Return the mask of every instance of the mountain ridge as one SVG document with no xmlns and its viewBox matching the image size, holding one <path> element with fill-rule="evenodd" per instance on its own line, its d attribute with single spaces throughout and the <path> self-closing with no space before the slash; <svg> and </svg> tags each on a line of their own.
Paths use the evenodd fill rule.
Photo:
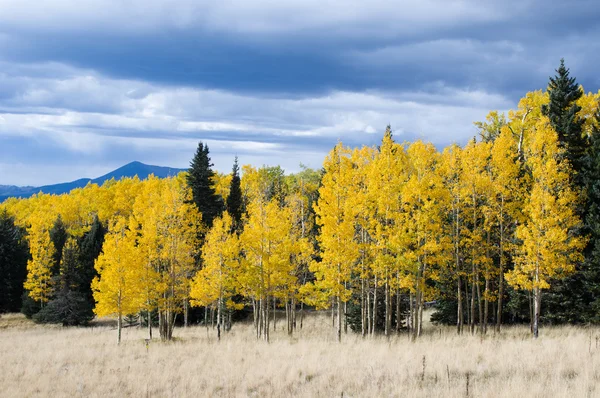
<svg viewBox="0 0 600 398">
<path fill-rule="evenodd" d="M 122 178 L 138 176 L 142 180 L 147 178 L 152 174 L 160 178 L 164 178 L 176 175 L 180 172 L 187 170 L 162 166 L 149 165 L 138 161 L 133 161 L 106 174 L 96 178 L 81 178 L 74 181 L 35 187 L 29 186 L 0 185 L 0 203 L 11 197 L 23 198 L 27 198 L 40 192 L 57 195 L 70 192 L 71 190 L 84 187 L 89 183 L 101 185 L 105 182 L 113 178 L 117 180 Z"/>
</svg>

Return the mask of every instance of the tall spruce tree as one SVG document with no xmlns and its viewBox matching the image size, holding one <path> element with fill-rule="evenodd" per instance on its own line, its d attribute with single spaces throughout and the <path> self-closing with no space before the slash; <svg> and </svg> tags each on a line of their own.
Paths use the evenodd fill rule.
<svg viewBox="0 0 600 398">
<path fill-rule="evenodd" d="M 589 238 L 588 244 L 584 253 L 585 257 L 583 272 L 585 277 L 587 290 L 589 293 L 590 302 L 586 309 L 590 312 L 588 321 L 596 323 L 600 323 L 600 103 L 598 103 L 598 107 L 595 115 L 596 123 L 590 137 L 590 143 L 584 163 L 583 172 L 583 179 L 585 191 L 587 195 L 587 200 L 584 215 L 584 220 Z"/>
<path fill-rule="evenodd" d="M 564 59 L 561 59 L 559 68 L 555 70 L 557 74 L 549 79 L 548 91 L 550 102 L 542 108 L 542 113 L 548 117 L 553 128 L 558 134 L 559 142 L 566 150 L 566 155 L 570 162 L 576 174 L 580 173 L 583 166 L 583 159 L 585 155 L 587 144 L 587 140 L 582 133 L 583 120 L 577 114 L 582 108 L 575 103 L 584 94 L 581 88 L 576 82 L 576 77 L 569 77 L 569 69 L 565 67 Z M 575 182 L 581 186 L 580 178 L 576 178 Z"/>
<path fill-rule="evenodd" d="M 27 272 L 27 262 L 29 254 L 29 250 L 27 242 L 24 236 L 24 231 L 16 226 L 12 217 L 5 210 L 0 213 L 0 313 L 7 312 L 16 312 L 20 310 L 23 291 L 23 284 L 26 278 Z"/>
<path fill-rule="evenodd" d="M 201 213 L 203 222 L 209 229 L 212 226 L 213 220 L 223 212 L 223 201 L 220 195 L 217 194 L 213 185 L 212 180 L 214 173 L 211 168 L 213 165 L 209 156 L 209 147 L 200 142 L 195 155 L 190 165 L 187 178 L 187 182 L 192 191 L 193 201 L 196 205 Z"/>
<path fill-rule="evenodd" d="M 61 216 L 59 215 L 50 231 L 50 237 L 55 249 L 53 257 L 53 265 L 51 269 L 52 276 L 57 276 L 60 272 L 61 263 L 63 251 L 64 246 L 68 238 L 68 234 L 64 223 Z"/>
<path fill-rule="evenodd" d="M 569 69 L 565 67 L 564 59 L 562 59 L 554 77 L 550 77 L 548 86 L 549 104 L 542 106 L 542 113 L 549 118 L 551 125 L 558 135 L 559 143 L 565 150 L 565 155 L 572 167 L 573 173 L 572 181 L 581 194 L 582 199 L 577 211 L 586 224 L 585 215 L 590 204 L 587 195 L 585 171 L 586 155 L 589 144 L 588 138 L 583 136 L 582 128 L 584 120 L 577 115 L 581 108 L 576 102 L 584 94 L 581 88 L 576 82 L 576 78 L 570 76 Z M 585 261 L 576 265 L 576 272 L 570 276 L 553 284 L 546 294 L 545 305 L 546 309 L 542 319 L 549 323 L 577 323 L 588 322 L 592 315 L 589 309 L 594 296 L 591 289 L 598 280 L 591 280 L 592 275 L 587 270 L 589 262 Z M 587 224 L 576 228 L 575 234 L 582 236 L 588 233 Z"/>
<path fill-rule="evenodd" d="M 97 272 L 94 266 L 95 261 L 101 252 L 106 230 L 96 215 L 93 220 L 90 230 L 79 240 L 79 257 L 77 263 L 76 283 L 78 291 L 84 295 L 88 303 L 93 306 L 95 302 L 93 296 L 91 285 L 92 280 L 97 276 Z"/>
<path fill-rule="evenodd" d="M 241 222 L 243 211 L 243 200 L 241 186 L 241 181 L 239 173 L 238 159 L 236 155 L 232 170 L 232 179 L 230 185 L 230 191 L 226 203 L 227 212 L 232 217 L 232 226 L 233 230 L 239 232 L 241 228 Z"/>
</svg>

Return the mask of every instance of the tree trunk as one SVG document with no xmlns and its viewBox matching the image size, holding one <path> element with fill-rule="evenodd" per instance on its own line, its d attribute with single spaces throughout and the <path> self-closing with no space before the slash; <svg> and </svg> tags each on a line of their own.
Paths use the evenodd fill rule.
<svg viewBox="0 0 600 398">
<path fill-rule="evenodd" d="M 484 307 L 483 328 L 483 333 L 486 334 L 487 332 L 488 324 L 489 306 L 489 302 L 487 298 L 489 294 L 489 275 L 486 271 L 485 281 L 484 300 Z"/>
<path fill-rule="evenodd" d="M 538 338 L 539 334 L 539 322 L 541 307 L 541 291 L 539 287 L 535 287 L 534 290 L 534 304 L 535 308 L 534 311 L 533 334 L 534 338 Z"/>
<path fill-rule="evenodd" d="M 396 333 L 400 333 L 401 323 L 401 301 L 400 290 L 397 290 L 396 295 Z"/>
<path fill-rule="evenodd" d="M 499 265 L 500 273 L 499 271 L 498 300 L 498 305 L 496 319 L 496 331 L 500 333 L 502 318 L 502 309 L 503 295 L 504 261 L 503 247 L 504 235 L 503 212 L 501 209 L 500 218 L 500 228 L 499 261 Z M 504 197 L 501 198 L 502 207 L 503 209 L 504 201 Z"/>
<path fill-rule="evenodd" d="M 388 281 L 386 281 L 385 286 L 385 326 L 384 331 L 385 329 L 385 336 L 389 336 L 391 331 L 391 304 L 390 300 L 391 300 L 389 285 Z"/>
<path fill-rule="evenodd" d="M 532 296 L 532 291 L 530 290 L 528 290 L 528 298 L 530 317 L 530 329 L 531 333 L 534 333 L 534 308 Z"/>
<path fill-rule="evenodd" d="M 462 334 L 463 326 L 464 322 L 463 305 L 461 279 L 460 275 L 458 275 L 457 280 L 457 334 Z"/>
<path fill-rule="evenodd" d="M 365 308 L 367 320 L 367 324 L 366 329 L 367 327 L 367 333 L 370 335 L 372 332 L 372 326 L 371 305 L 371 301 L 370 287 L 368 283 L 367 287 L 366 296 L 366 308 Z"/>
<path fill-rule="evenodd" d="M 337 338 L 338 342 L 341 342 L 342 320 L 342 303 L 341 298 L 339 295 L 337 298 Z"/>
<path fill-rule="evenodd" d="M 480 334 L 484 333 L 483 332 L 483 305 L 480 285 L 479 280 L 479 269 L 477 269 L 476 274 L 476 290 L 477 294 L 478 314 L 478 329 Z"/>
<path fill-rule="evenodd" d="M 366 333 L 366 311 L 365 304 L 366 306 L 365 291 L 365 281 L 363 276 L 361 279 L 361 333 L 362 337 L 364 337 Z"/>
<path fill-rule="evenodd" d="M 222 313 L 221 315 L 222 309 L 222 300 L 221 296 L 218 300 L 217 305 L 218 306 L 217 311 L 217 335 L 218 341 L 220 341 L 221 335 L 221 331 Z"/>
<path fill-rule="evenodd" d="M 409 293 L 409 310 L 407 318 L 407 328 L 410 336 L 413 332 L 414 318 L 414 310 L 413 297 L 414 297 L 412 293 Z"/>
<path fill-rule="evenodd" d="M 118 319 L 118 345 L 120 345 L 122 334 L 122 314 L 119 310 Z"/>
<path fill-rule="evenodd" d="M 186 329 L 188 325 L 189 309 L 189 302 L 187 298 L 183 300 L 184 314 L 184 327 L 186 327 Z"/>
<path fill-rule="evenodd" d="M 276 314 L 276 299 L 277 298 L 273 297 L 273 331 L 276 331 L 276 321 L 277 323 Z"/>
<path fill-rule="evenodd" d="M 374 288 L 373 309 L 373 319 L 372 334 L 375 334 L 376 331 L 377 321 L 377 276 L 375 276 L 374 281 Z"/>
</svg>

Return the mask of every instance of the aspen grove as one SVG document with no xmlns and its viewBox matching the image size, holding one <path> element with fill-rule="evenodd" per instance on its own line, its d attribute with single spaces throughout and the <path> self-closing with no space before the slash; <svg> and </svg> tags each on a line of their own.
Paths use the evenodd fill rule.
<svg viewBox="0 0 600 398">
<path fill-rule="evenodd" d="M 232 175 L 211 172 L 207 147 L 200 145 L 210 185 L 194 187 L 204 177 L 192 177 L 193 169 L 171 178 L 126 178 L 99 186 L 92 184 L 60 196 L 39 193 L 28 199 L 9 199 L 0 206 L 26 233 L 30 254 L 24 287 L 33 305 L 43 309 L 65 286 L 59 277 L 69 269 L 55 270 L 57 250 L 50 233 L 59 217 L 69 239 L 62 249 L 64 253 L 87 234 L 96 220 L 107 228 L 101 251 L 95 260 L 91 288 L 95 315 L 117 317 L 119 342 L 125 317 L 143 315 L 151 339 L 154 313 L 161 340 L 171 340 L 177 322 L 187 324 L 192 312 L 200 313 L 194 322 L 215 325 L 220 340 L 239 313 L 247 312 L 257 338 L 269 340 L 269 331 L 280 322 L 290 335 L 301 326 L 305 308 L 329 310 L 338 341 L 350 329 L 361 335 L 407 333 L 415 340 L 422 334 L 424 308 L 434 302 L 441 322 L 456 324 L 457 334 L 499 332 L 503 322 L 529 322 L 536 338 L 544 313 L 544 296 L 556 284 L 580 271 L 593 232 L 582 228 L 591 213 L 582 210 L 590 196 L 577 176 L 583 175 L 585 166 L 576 164 L 552 118 L 549 92 L 529 92 L 508 115 L 491 112 L 485 122 L 476 123 L 479 134 L 462 146 L 456 144 L 440 149 L 424 141 L 398 142 L 389 125 L 379 145 L 351 149 L 340 142 L 327 154 L 320 172 L 306 168 L 288 176 L 280 168 L 243 166 L 238 176 L 237 158 Z M 575 118 L 590 149 L 600 141 L 600 94 L 586 94 L 580 89 Z M 213 202 L 203 202 L 198 193 L 207 192 Z M 205 210 L 197 204 L 208 203 Z"/>
</svg>

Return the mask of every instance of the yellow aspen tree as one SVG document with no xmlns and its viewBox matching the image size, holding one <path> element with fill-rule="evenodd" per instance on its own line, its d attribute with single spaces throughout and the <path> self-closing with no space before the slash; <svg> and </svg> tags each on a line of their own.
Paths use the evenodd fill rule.
<svg viewBox="0 0 600 398">
<path fill-rule="evenodd" d="M 463 291 L 463 281 L 466 276 L 463 266 L 464 259 L 462 238 L 464 227 L 464 212 L 465 202 L 462 191 L 463 163 L 462 159 L 463 155 L 462 148 L 455 144 L 444 149 L 442 156 L 441 166 L 439 169 L 450 196 L 449 207 L 449 212 L 451 216 L 451 228 L 453 263 L 454 267 L 448 275 L 456 279 L 457 287 L 457 333 L 462 334 L 464 323 Z"/>
<path fill-rule="evenodd" d="M 300 329 L 303 325 L 304 307 L 303 287 L 307 282 L 309 271 L 309 265 L 312 259 L 316 240 L 315 221 L 313 206 L 317 199 L 321 177 L 319 172 L 302 166 L 303 171 L 288 176 L 286 180 L 288 195 L 286 199 L 286 206 L 290 209 L 292 220 L 292 239 L 305 248 L 299 248 L 296 255 L 292 260 L 295 268 L 296 286 L 290 293 L 286 314 L 288 322 L 288 332 L 290 335 L 297 326 L 296 311 L 297 303 L 300 302 Z"/>
<path fill-rule="evenodd" d="M 197 272 L 191 285 L 190 297 L 192 306 L 202 306 L 217 305 L 217 336 L 220 341 L 221 329 L 224 323 L 224 306 L 233 304 L 232 302 L 228 302 L 235 293 L 236 279 L 240 266 L 240 250 L 238 236 L 232 230 L 232 219 L 226 212 L 223 216 L 215 219 L 212 227 L 206 235 L 202 250 L 203 268 Z"/>
<path fill-rule="evenodd" d="M 507 256 L 510 251 L 512 236 L 510 224 L 520 219 L 519 215 L 522 201 L 522 191 L 523 185 L 520 177 L 521 163 L 517 156 L 517 142 L 506 125 L 494 142 L 491 152 L 490 166 L 492 178 L 492 196 L 489 204 L 496 220 L 498 231 L 498 245 L 497 249 L 498 257 L 498 296 L 496 320 L 496 332 L 501 331 L 504 290 L 504 278 Z"/>
<path fill-rule="evenodd" d="M 489 274 L 490 260 L 489 246 L 486 236 L 486 228 L 489 233 L 489 225 L 486 225 L 486 220 L 490 222 L 490 216 L 486 217 L 484 210 L 492 188 L 489 172 L 489 164 L 492 142 L 476 142 L 474 138 L 463 148 L 463 159 L 462 163 L 463 169 L 462 183 L 463 195 L 465 199 L 465 214 L 468 227 L 465 231 L 466 250 L 471 268 L 470 281 L 471 285 L 470 308 L 470 332 L 475 333 L 475 326 L 477 322 L 480 332 L 484 332 L 484 301 L 486 297 L 481 294 L 481 280 L 482 268 L 485 272 L 485 277 L 488 283 L 485 285 L 489 286 Z M 477 300 L 478 315 L 476 320 L 476 298 Z"/>
<path fill-rule="evenodd" d="M 563 150 L 559 146 L 557 134 L 551 127 L 546 117 L 539 120 L 531 134 L 531 139 L 526 151 L 526 168 L 531 174 L 532 183 L 527 201 L 524 207 L 525 222 L 517 227 L 516 236 L 522 243 L 518 250 L 515 260 L 515 268 L 506 274 L 506 280 L 512 286 L 518 289 L 532 290 L 534 298 L 533 336 L 537 338 L 539 334 L 539 322 L 543 289 L 549 289 L 552 279 L 560 279 L 574 271 L 574 263 L 582 259 L 581 251 L 586 241 L 580 237 L 573 236 L 571 232 L 581 221 L 578 217 L 576 211 L 578 200 L 577 192 L 572 188 L 570 180 L 570 166 L 561 154 Z"/>
<path fill-rule="evenodd" d="M 191 191 L 185 180 L 185 175 L 182 173 L 175 177 L 161 180 L 160 199 L 155 210 L 160 216 L 155 227 L 151 227 L 152 232 L 157 231 L 159 242 L 159 248 L 157 264 L 157 270 L 159 277 L 158 289 L 159 295 L 158 303 L 159 323 L 159 331 L 162 340 L 171 340 L 172 338 L 176 315 L 183 311 L 183 303 L 189 296 L 190 280 L 194 270 L 197 241 L 201 225 L 201 216 L 197 208 L 191 201 Z M 141 232 L 142 236 L 146 233 L 144 229 L 149 223 L 142 222 Z"/>
<path fill-rule="evenodd" d="M 105 237 L 103 251 L 96 261 L 95 265 L 98 275 L 92 282 L 93 295 L 96 302 L 94 313 L 98 316 L 117 316 L 118 328 L 118 345 L 121 341 L 122 319 L 124 315 L 137 313 L 143 305 L 145 297 L 141 282 L 143 275 L 142 260 L 136 242 L 137 231 L 128 228 L 128 221 L 122 217 L 117 217 L 110 227 L 110 231 Z"/>
<path fill-rule="evenodd" d="M 388 126 L 374 160 L 368 167 L 369 171 L 368 187 L 371 199 L 372 216 L 370 232 L 373 254 L 372 270 L 379 285 L 384 288 L 384 301 L 385 305 L 384 322 L 384 334 L 389 337 L 392 327 L 392 292 L 396 293 L 396 302 L 399 303 L 400 279 L 400 261 L 406 249 L 406 242 L 400 226 L 402 206 L 401 192 L 406 179 L 407 164 L 408 160 L 404 148 L 393 140 L 391 130 Z M 360 213 L 368 213 L 368 209 L 364 207 L 356 207 Z M 398 310 L 396 324 L 400 323 Z M 372 313 L 376 315 L 376 304 Z"/>
<path fill-rule="evenodd" d="M 54 260 L 54 246 L 50 238 L 49 230 L 43 224 L 40 220 L 35 218 L 31 220 L 32 224 L 28 231 L 28 239 L 30 248 L 31 258 L 27 264 L 27 278 L 24 283 L 24 287 L 28 292 L 29 297 L 35 301 L 40 303 L 42 307 L 48 302 L 53 290 L 51 267 L 53 266 Z"/>
<path fill-rule="evenodd" d="M 373 264 L 375 249 L 372 232 L 376 224 L 375 213 L 377 197 L 372 188 L 372 173 L 373 163 L 377 155 L 377 150 L 371 147 L 364 147 L 352 150 L 350 158 L 352 163 L 350 183 L 348 187 L 349 193 L 346 205 L 348 209 L 348 216 L 354 220 L 355 228 L 355 244 L 358 250 L 359 261 L 352 269 L 352 279 L 349 286 L 353 293 L 356 289 L 355 282 L 356 278 L 360 278 L 361 331 L 362 335 L 375 333 L 377 321 L 377 296 L 379 288 L 382 284 L 378 274 L 374 272 Z M 347 321 L 344 317 L 344 330 L 347 330 Z M 344 304 L 344 313 L 346 313 L 347 300 Z M 373 305 L 371 305 L 371 296 L 373 296 Z"/>
<path fill-rule="evenodd" d="M 212 184 L 214 187 L 216 194 L 222 197 L 222 198 L 225 203 L 229 195 L 229 191 L 232 178 L 232 174 L 228 173 L 229 174 L 224 174 L 219 172 L 215 172 L 212 180 Z"/>
<path fill-rule="evenodd" d="M 290 258 L 294 251 L 294 245 L 290 238 L 291 218 L 289 209 L 280 207 L 277 198 L 265 203 L 260 200 L 251 203 L 248 209 L 248 219 L 240 238 L 241 248 L 245 254 L 242 274 L 239 279 L 241 292 L 252 300 L 257 337 L 269 341 L 270 304 L 278 291 L 289 285 L 293 270 Z"/>
<path fill-rule="evenodd" d="M 321 250 L 321 261 L 312 263 L 311 268 L 317 279 L 315 283 L 316 289 L 330 299 L 334 299 L 337 305 L 337 339 L 341 342 L 342 316 L 342 305 L 351 297 L 351 292 L 346 285 L 350 283 L 354 265 L 359 253 L 354 241 L 355 225 L 348 199 L 353 195 L 353 165 L 349 157 L 351 152 L 338 143 L 325 159 L 323 166 L 325 172 L 319 192 L 319 199 L 315 207 L 317 218 L 317 223 L 321 228 L 321 234 L 318 238 Z"/>
<path fill-rule="evenodd" d="M 422 330 L 423 309 L 425 300 L 432 297 L 434 292 L 427 282 L 439 280 L 439 267 L 448 264 L 451 242 L 445 229 L 445 209 L 450 198 L 447 190 L 443 185 L 443 179 L 437 169 L 440 161 L 440 155 L 432 144 L 426 144 L 420 141 L 416 141 L 409 146 L 407 150 L 409 169 L 409 176 L 402 189 L 403 211 L 406 217 L 405 228 L 411 242 L 409 251 L 404 258 L 405 276 L 404 285 L 410 286 L 411 322 L 413 339 L 419 337 Z"/>
<path fill-rule="evenodd" d="M 138 239 L 137 243 L 142 262 L 143 271 L 140 282 L 143 288 L 145 298 L 144 303 L 140 310 L 146 311 L 148 334 L 149 339 L 153 339 L 152 328 L 151 311 L 155 310 L 160 296 L 159 290 L 160 286 L 159 281 L 160 277 L 158 273 L 162 243 L 158 229 L 160 225 L 160 219 L 162 216 L 161 200 L 160 193 L 163 185 L 159 179 L 151 176 L 141 184 L 143 184 L 139 194 L 136 199 L 132 209 L 133 215 L 132 228 L 138 232 Z"/>
<path fill-rule="evenodd" d="M 599 128 L 598 121 L 595 116 L 597 112 L 598 106 L 599 101 L 600 103 L 600 90 L 595 94 L 591 92 L 584 94 L 576 101 L 576 105 L 581 107 L 581 110 L 577 113 L 578 118 L 583 119 L 583 124 L 582 128 L 583 134 L 587 137 L 591 137 L 595 128 Z M 580 91 L 585 92 L 582 86 Z"/>
</svg>

